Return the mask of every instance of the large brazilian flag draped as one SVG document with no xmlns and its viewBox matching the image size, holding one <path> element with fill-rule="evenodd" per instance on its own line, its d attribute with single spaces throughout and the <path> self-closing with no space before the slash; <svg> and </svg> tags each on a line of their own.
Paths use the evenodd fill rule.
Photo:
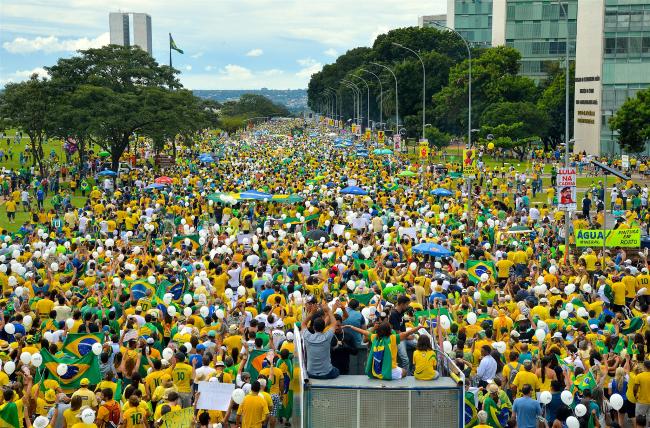
<svg viewBox="0 0 650 428">
<path fill-rule="evenodd" d="M 40 353 L 43 359 L 43 363 L 39 370 L 36 381 L 38 382 L 42 379 L 52 379 L 57 381 L 64 392 L 68 393 L 73 392 L 79 388 L 81 379 L 87 378 L 91 385 L 99 383 L 102 379 L 100 370 L 98 357 L 91 352 L 81 357 L 77 357 L 72 355 L 68 355 L 58 358 L 54 356 L 43 348 Z M 67 370 L 65 374 L 61 376 L 57 374 L 57 367 L 61 364 L 67 364 Z"/>
<path fill-rule="evenodd" d="M 250 352 L 244 371 L 248 372 L 251 376 L 251 381 L 255 381 L 258 377 L 260 372 L 263 368 L 263 363 L 267 356 L 268 349 L 254 349 L 250 351 Z"/>
<path fill-rule="evenodd" d="M 12 402 L 8 402 L 0 407 L 0 428 L 19 428 L 23 425 L 19 421 L 18 411 L 16 403 Z"/>
<path fill-rule="evenodd" d="M 388 337 L 378 338 L 374 337 L 370 348 L 366 365 L 366 373 L 369 378 L 384 380 L 392 380 L 392 357 L 390 349 L 391 341 L 396 340 L 394 334 Z"/>
<path fill-rule="evenodd" d="M 99 333 L 69 333 L 66 337 L 63 347 L 63 351 L 67 354 L 80 358 L 88 354 L 92 354 L 92 346 L 96 343 L 103 344 L 103 335 Z"/>
</svg>

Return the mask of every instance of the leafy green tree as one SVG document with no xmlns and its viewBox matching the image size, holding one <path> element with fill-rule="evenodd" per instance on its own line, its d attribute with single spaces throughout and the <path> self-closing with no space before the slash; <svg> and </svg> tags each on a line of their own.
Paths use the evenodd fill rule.
<svg viewBox="0 0 650 428">
<path fill-rule="evenodd" d="M 61 59 L 53 66 L 47 68 L 51 78 L 51 84 L 56 88 L 66 111 L 52 127 L 63 133 L 69 127 L 68 132 L 78 138 L 90 138 L 111 154 L 112 169 L 117 170 L 120 158 L 129 145 L 131 138 L 134 134 L 151 137 L 155 140 L 171 139 L 179 132 L 199 129 L 207 123 L 199 100 L 188 91 L 183 90 L 176 76 L 177 70 L 157 63 L 150 55 L 138 48 L 109 45 L 101 48 L 85 50 L 70 58 Z M 74 126 L 62 124 L 63 119 L 77 115 Z M 71 97 L 70 101 L 65 101 L 65 97 Z"/>
<path fill-rule="evenodd" d="M 270 117 L 286 117 L 291 115 L 288 109 L 284 106 L 273 103 L 270 99 L 262 95 L 250 94 L 243 94 L 238 101 L 234 101 L 226 102 L 222 108 L 222 112 L 225 116 Z"/>
<path fill-rule="evenodd" d="M 546 134 L 541 135 L 546 150 L 559 144 L 564 142 L 566 109 L 565 104 L 566 97 L 565 86 L 565 69 L 556 64 L 549 71 L 548 78 L 541 82 L 540 87 L 541 93 L 537 105 L 539 109 L 545 111 L 548 116 L 554 118 L 549 123 Z M 570 81 L 569 90 L 569 136 L 573 135 L 573 121 L 574 107 L 575 67 L 573 63 L 569 70 L 569 77 Z"/>
<path fill-rule="evenodd" d="M 439 149 L 445 147 L 449 146 L 452 136 L 439 130 L 438 128 L 434 127 L 425 127 L 425 136 L 428 140 L 430 146 L 433 146 Z"/>
<path fill-rule="evenodd" d="M 476 127 L 484 111 L 496 103 L 536 100 L 538 90 L 533 80 L 523 76 L 518 76 L 520 54 L 515 48 L 501 46 L 496 48 L 474 51 L 478 54 L 472 61 L 472 127 Z M 452 68 L 449 74 L 448 83 L 442 90 L 433 96 L 434 113 L 438 127 L 442 130 L 457 135 L 464 135 L 467 129 L 469 80 L 468 75 L 469 60 L 465 60 Z"/>
<path fill-rule="evenodd" d="M 650 138 L 650 88 L 637 92 L 635 97 L 627 99 L 614 115 L 610 118 L 609 123 L 611 129 L 616 130 L 619 134 L 619 143 L 622 149 L 635 153 L 642 152 L 645 148 L 647 143 Z"/>
<path fill-rule="evenodd" d="M 52 117 L 51 109 L 54 104 L 53 92 L 48 81 L 33 74 L 28 80 L 20 83 L 9 83 L 5 87 L 0 106 L 1 115 L 9 124 L 26 132 L 30 139 L 33 164 L 38 166 L 40 173 L 44 175 L 43 155 L 43 143 L 47 137 L 46 129 Z"/>
</svg>

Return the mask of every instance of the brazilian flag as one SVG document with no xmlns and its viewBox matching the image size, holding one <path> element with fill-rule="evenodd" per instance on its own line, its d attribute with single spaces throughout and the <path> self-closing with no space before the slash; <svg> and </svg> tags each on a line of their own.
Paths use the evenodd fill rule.
<svg viewBox="0 0 650 428">
<path fill-rule="evenodd" d="M 440 312 L 440 316 L 445 315 L 451 320 L 454 319 L 447 308 L 442 307 L 438 309 L 432 309 L 420 311 L 415 311 L 414 315 L 416 319 L 422 317 L 430 319 L 435 319 Z"/>
<path fill-rule="evenodd" d="M 96 343 L 103 344 L 103 335 L 98 333 L 90 334 L 92 333 L 69 333 L 66 337 L 63 347 L 63 351 L 68 354 L 80 358 L 88 354 L 92 355 L 92 346 Z"/>
<path fill-rule="evenodd" d="M 621 328 L 621 333 L 625 335 L 629 334 L 634 333 L 642 327 L 643 327 L 644 323 L 644 322 L 643 318 L 639 317 L 635 317 L 631 319 L 630 320 L 628 326 L 622 329 Z"/>
<path fill-rule="evenodd" d="M 389 337 L 379 338 L 374 338 L 372 342 L 366 365 L 366 373 L 369 378 L 384 380 L 392 380 L 392 355 L 390 349 L 391 342 L 396 341 L 396 335 L 394 334 Z"/>
<path fill-rule="evenodd" d="M 293 378 L 293 365 L 292 356 L 290 356 L 286 359 L 279 359 L 276 364 L 276 367 L 281 369 L 283 376 L 281 383 L 281 389 L 283 394 L 281 416 L 288 418 L 292 416 L 293 393 L 290 388 L 290 385 Z"/>
<path fill-rule="evenodd" d="M 169 40 L 170 50 L 174 50 L 181 54 L 184 54 L 184 52 L 182 49 L 178 48 L 173 39 L 171 33 L 169 33 Z"/>
<path fill-rule="evenodd" d="M 172 245 L 174 248 L 181 249 L 184 247 L 190 248 L 196 250 L 200 247 L 199 240 L 199 234 L 193 234 L 191 235 L 181 235 L 175 236 L 172 240 Z"/>
<path fill-rule="evenodd" d="M 490 261 L 469 260 L 467 263 L 467 270 L 470 280 L 476 283 L 480 283 L 482 281 L 480 279 L 482 274 L 487 273 L 490 277 L 494 278 L 496 273 L 494 262 Z"/>
<path fill-rule="evenodd" d="M 581 392 L 587 389 L 593 391 L 597 384 L 595 379 L 592 373 L 589 371 L 586 373 L 575 377 L 573 383 L 573 387 L 578 389 Z"/>
<path fill-rule="evenodd" d="M 367 293 L 363 294 L 348 294 L 348 298 L 357 300 L 360 304 L 364 306 L 368 306 L 371 300 L 375 295 L 374 293 Z"/>
<path fill-rule="evenodd" d="M 244 371 L 248 372 L 251 376 L 251 381 L 255 381 L 258 377 L 260 372 L 263 368 L 263 363 L 267 356 L 268 349 L 252 349 L 249 354 Z"/>
<path fill-rule="evenodd" d="M 502 423 L 504 416 L 507 416 L 507 408 L 506 411 L 506 415 L 503 414 L 502 409 L 500 409 L 491 397 L 487 397 L 484 402 L 483 410 L 485 410 L 488 416 L 488 420 L 487 425 L 494 428 L 503 428 L 505 425 Z M 507 417 L 505 422 L 507 423 Z"/>
<path fill-rule="evenodd" d="M 148 282 L 148 279 L 144 278 L 145 279 L 139 279 L 132 281 L 126 283 L 130 288 L 132 294 L 136 300 L 138 300 L 147 296 L 147 291 L 149 291 L 149 297 L 155 297 L 157 291 L 156 287 Z"/>
<path fill-rule="evenodd" d="M 476 426 L 478 422 L 477 415 L 477 410 L 476 405 L 475 394 L 467 390 L 464 397 L 464 413 L 465 427 L 470 428 Z"/>
<path fill-rule="evenodd" d="M 40 352 L 43 359 L 43 368 L 42 372 L 37 374 L 36 382 L 43 380 L 52 379 L 57 381 L 64 392 L 69 393 L 73 392 L 79 388 L 80 382 L 83 378 L 87 378 L 90 384 L 97 384 L 102 380 L 99 364 L 99 359 L 91 352 L 80 358 L 70 355 L 66 355 L 59 357 L 55 357 L 43 348 Z M 67 371 L 61 377 L 57 372 L 57 368 L 61 364 L 67 365 Z"/>
<path fill-rule="evenodd" d="M 20 428 L 21 426 L 18 415 L 18 410 L 17 406 L 15 402 L 8 402 L 0 407 L 0 427 L 5 428 Z"/>
<path fill-rule="evenodd" d="M 174 284 L 167 280 L 163 280 L 158 286 L 155 294 L 159 299 L 163 299 L 164 295 L 168 293 L 172 294 L 172 300 L 177 301 L 181 299 L 183 295 L 185 288 L 185 284 L 182 280 Z"/>
<path fill-rule="evenodd" d="M 360 259 L 356 259 L 355 257 L 354 262 L 354 266 L 356 270 L 361 270 L 361 264 L 365 265 L 366 269 L 370 269 L 375 267 L 375 265 L 374 261 L 370 259 L 368 260 Z"/>
</svg>

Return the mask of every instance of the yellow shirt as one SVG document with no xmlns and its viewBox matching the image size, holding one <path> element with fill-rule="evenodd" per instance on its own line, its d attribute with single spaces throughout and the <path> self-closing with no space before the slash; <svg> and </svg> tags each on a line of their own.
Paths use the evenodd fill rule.
<svg viewBox="0 0 650 428">
<path fill-rule="evenodd" d="M 433 350 L 423 351 L 416 350 L 413 354 L 413 362 L 415 366 L 414 377 L 418 380 L 431 380 L 435 378 L 436 374 L 435 368 L 436 364 L 435 352 Z"/>
<path fill-rule="evenodd" d="M 501 278 L 508 278 L 509 276 L 509 272 L 510 268 L 515 264 L 511 261 L 506 259 L 501 259 L 503 260 L 499 260 L 496 264 L 496 266 L 498 273 L 498 277 Z"/>
<path fill-rule="evenodd" d="M 192 368 L 190 365 L 183 363 L 176 364 L 171 373 L 173 382 L 177 386 L 179 393 L 187 393 L 191 392 L 192 374 Z"/>
<path fill-rule="evenodd" d="M 618 305 L 624 305 L 625 303 L 626 291 L 626 287 L 624 283 L 622 282 L 616 282 L 612 284 L 612 291 L 614 296 L 613 303 L 613 304 Z"/>
<path fill-rule="evenodd" d="M 269 409 L 265 399 L 258 394 L 253 394 L 253 393 L 246 396 L 237 411 L 237 415 L 241 415 L 241 428 L 261 428 L 264 421 L 269 413 Z"/>
<path fill-rule="evenodd" d="M 72 397 L 81 396 L 82 400 L 82 406 L 88 406 L 94 408 L 98 405 L 96 397 L 94 393 L 86 388 L 81 388 L 73 393 Z"/>
<path fill-rule="evenodd" d="M 522 387 L 526 384 L 531 385 L 532 389 L 531 398 L 536 399 L 536 391 L 540 390 L 541 386 L 541 383 L 537 375 L 534 373 L 523 370 L 518 372 L 513 381 L 513 385 L 517 386 L 517 397 L 523 396 L 522 392 Z"/>
<path fill-rule="evenodd" d="M 650 372 L 646 371 L 638 374 L 634 380 L 634 384 L 638 386 L 638 391 L 635 393 L 636 397 L 637 403 L 649 405 L 650 403 Z"/>
<path fill-rule="evenodd" d="M 125 428 L 147 428 L 147 413 L 141 406 L 130 408 L 123 413 L 122 417 L 125 422 Z"/>
</svg>

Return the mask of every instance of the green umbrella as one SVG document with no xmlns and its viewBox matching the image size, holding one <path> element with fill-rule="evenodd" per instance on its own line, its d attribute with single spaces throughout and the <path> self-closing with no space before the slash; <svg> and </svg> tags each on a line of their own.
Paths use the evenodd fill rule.
<svg viewBox="0 0 650 428">
<path fill-rule="evenodd" d="M 373 152 L 373 154 L 378 155 L 389 155 L 393 153 L 392 150 L 388 149 L 375 149 Z"/>
<path fill-rule="evenodd" d="M 110 156 L 110 153 L 106 151 L 102 151 L 101 153 L 100 151 L 98 155 L 101 157 L 106 157 Z"/>
<path fill-rule="evenodd" d="M 398 175 L 400 177 L 410 177 L 417 176 L 417 174 L 409 170 L 403 170 L 405 171 L 401 171 Z"/>
</svg>

